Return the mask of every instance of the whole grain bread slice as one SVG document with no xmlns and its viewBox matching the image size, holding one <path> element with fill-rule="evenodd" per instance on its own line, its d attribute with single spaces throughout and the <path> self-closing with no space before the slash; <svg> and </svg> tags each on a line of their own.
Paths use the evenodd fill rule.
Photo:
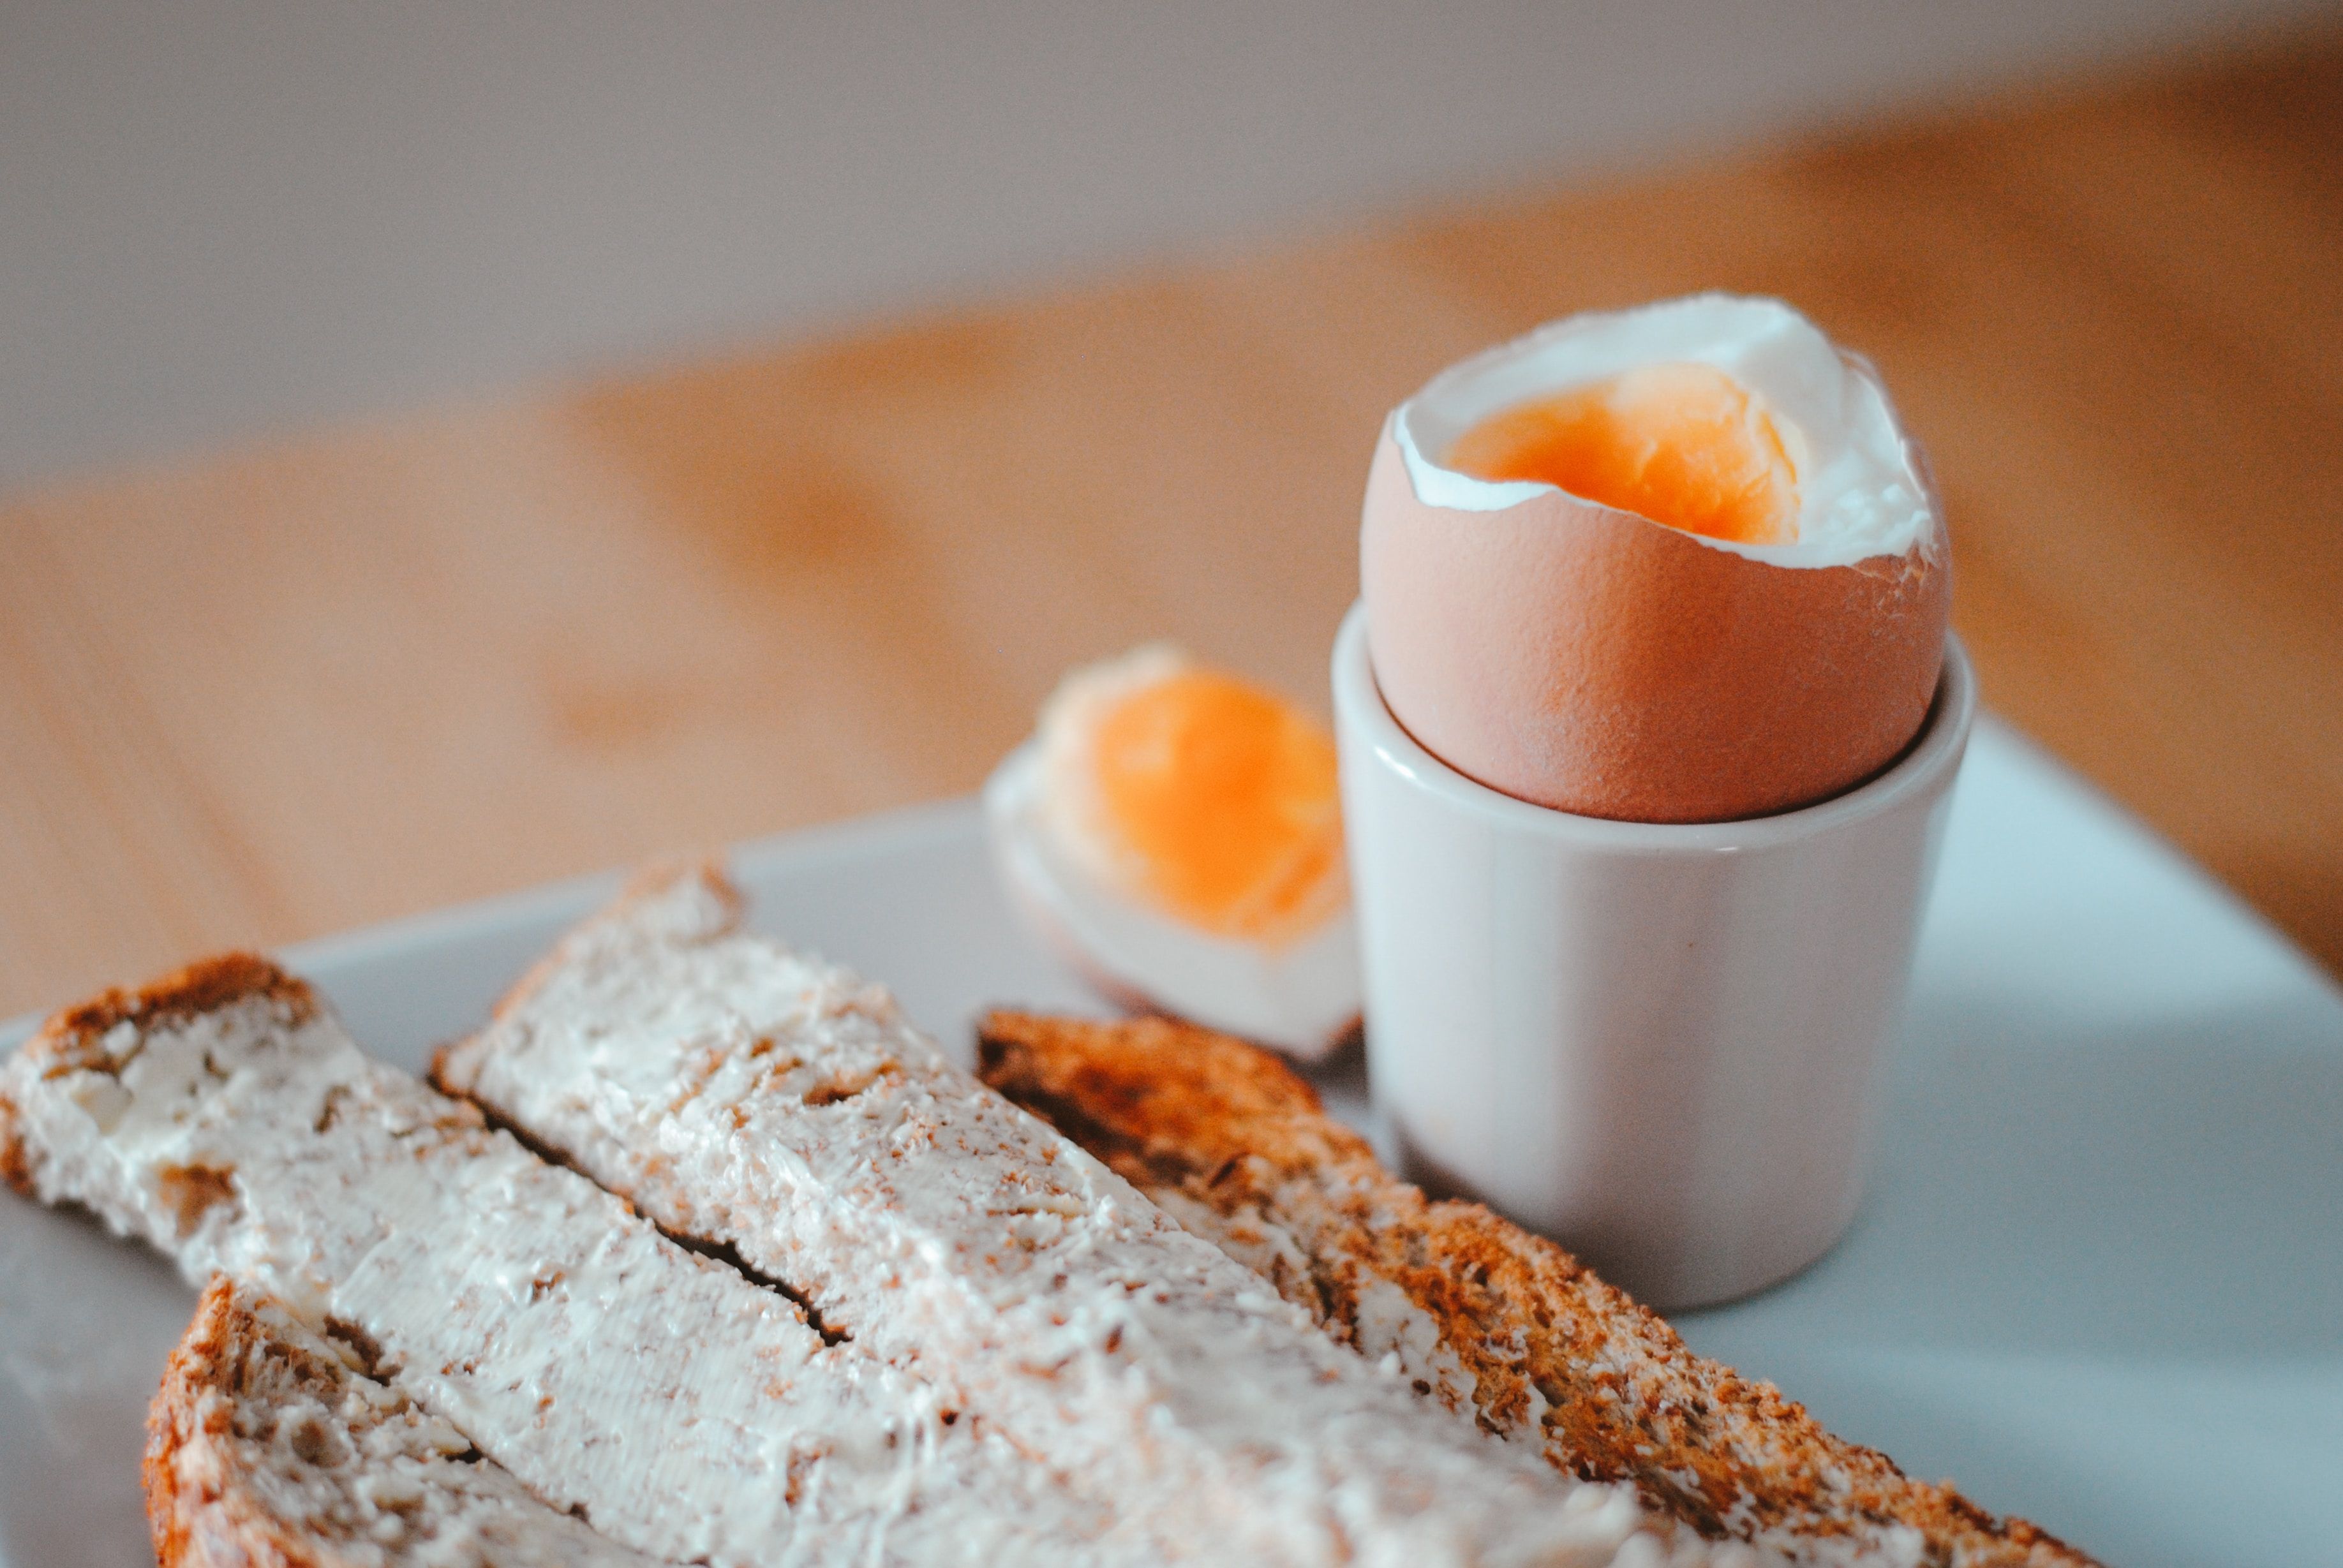
<svg viewBox="0 0 2343 1568">
<path fill-rule="evenodd" d="M 450 1422 L 535 1493 L 639 1552 L 717 1564 L 1148 1562 L 1108 1539 L 1112 1515 L 1101 1498 L 1063 1483 L 912 1378 L 813 1322 L 779 1283 L 683 1248 L 579 1173 L 546 1161 L 463 1104 L 363 1054 L 317 994 L 264 960 L 234 954 L 60 1013 L 0 1068 L 0 1171 L 43 1201 L 75 1203 L 171 1256 L 195 1283 L 219 1272 L 265 1291 Z"/>
<path fill-rule="evenodd" d="M 672 1228 L 717 1240 L 804 1290 L 823 1315 L 896 1365 L 922 1369 L 1040 1462 L 1108 1485 L 1125 1524 L 1145 1528 L 1168 1556 L 1227 1563 L 1480 1566 L 1745 1559 L 1643 1512 L 1628 1489 L 1567 1478 L 1414 1396 L 1396 1375 L 1340 1350 L 1251 1272 L 1169 1220 L 1118 1176 L 952 1063 L 876 986 L 746 930 L 739 895 L 712 866 L 658 873 L 568 934 L 502 1003 L 487 1030 L 442 1052 L 433 1073 Z"/>
<path fill-rule="evenodd" d="M 1342 1342 L 1402 1367 L 1423 1392 L 1475 1414 L 1492 1432 L 1540 1445 L 1554 1466 L 1584 1478 L 1632 1483 L 1647 1504 L 1712 1537 L 1743 1540 L 1801 1563 L 1908 1562 L 1953 1568 L 2089 1568 L 2091 1559 L 2021 1519 L 1997 1519 L 1949 1487 L 1907 1478 L 1885 1455 L 1835 1437 L 1774 1387 L 1691 1352 L 1664 1322 L 1590 1272 L 1564 1250 L 1470 1202 L 1433 1201 L 1383 1169 L 1364 1140 L 1324 1113 L 1312 1088 L 1266 1050 L 1163 1018 L 1107 1021 L 1001 1010 L 979 1022 L 980 1073 L 990 1085 L 1060 1129 L 1188 1225 L 1260 1272 Z"/>
<path fill-rule="evenodd" d="M 353 1352 L 307 1328 L 280 1301 L 220 1276 L 206 1289 L 186 1334 L 173 1353 L 150 1411 L 144 1476 L 158 1568 L 649 1568 L 654 1560 L 608 1540 L 575 1517 L 548 1506 L 398 1385 L 364 1372 Z"/>
</svg>

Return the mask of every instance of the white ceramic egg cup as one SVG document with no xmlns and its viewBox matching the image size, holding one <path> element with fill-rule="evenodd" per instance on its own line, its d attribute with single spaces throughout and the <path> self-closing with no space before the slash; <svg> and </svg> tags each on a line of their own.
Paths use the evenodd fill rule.
<svg viewBox="0 0 2343 1568">
<path fill-rule="evenodd" d="M 1332 668 L 1343 803 L 1362 947 L 1371 1097 L 1414 1178 L 1433 1190 L 1471 1195 L 1564 1244 L 1647 1304 L 1674 1310 L 1726 1301 L 1783 1280 L 1826 1252 L 1851 1222 L 1861 1197 L 1885 1053 L 1903 1004 L 1921 913 L 1976 706 L 1974 673 L 1957 641 L 1948 642 L 1936 697 L 1919 737 L 1903 758 L 1872 780 L 1815 806 L 1759 819 L 1715 824 L 1645 824 L 1581 817 L 1530 804 L 1474 783 L 1417 745 L 1392 716 L 1374 685 L 1363 607 L 1354 606 L 1340 630 Z"/>
</svg>

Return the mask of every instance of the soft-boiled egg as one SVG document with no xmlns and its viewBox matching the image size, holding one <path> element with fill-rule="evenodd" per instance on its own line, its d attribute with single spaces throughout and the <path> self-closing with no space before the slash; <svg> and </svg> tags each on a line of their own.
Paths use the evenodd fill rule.
<svg viewBox="0 0 2343 1568">
<path fill-rule="evenodd" d="M 1529 801 L 1577 814 L 1654 822 L 1732 819 L 1793 809 L 1845 790 L 1888 765 L 1919 731 L 1938 682 L 1952 578 L 1942 514 L 1922 460 L 1868 365 L 1843 353 L 1798 313 L 1777 301 L 1706 295 L 1633 310 L 1572 317 L 1445 370 L 1390 416 L 1371 475 L 1362 531 L 1362 577 L 1374 677 L 1392 714 L 1425 748 L 1471 779 Z"/>
<path fill-rule="evenodd" d="M 1109 994 L 1127 1005 L 1169 1012 L 1310 1059 L 1323 1055 L 1353 1028 L 1359 1012 L 1360 980 L 1340 818 L 1334 741 L 1322 723 L 1274 693 L 1159 645 L 1073 672 L 1045 704 L 1036 737 L 1004 761 L 985 788 L 985 808 L 997 868 L 1012 899 L 1051 946 Z"/>
</svg>

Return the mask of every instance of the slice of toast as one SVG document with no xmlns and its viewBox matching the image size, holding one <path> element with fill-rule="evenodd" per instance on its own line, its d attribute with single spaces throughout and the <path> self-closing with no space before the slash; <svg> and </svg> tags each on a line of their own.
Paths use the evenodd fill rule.
<svg viewBox="0 0 2343 1568">
<path fill-rule="evenodd" d="M 995 1011 L 979 1023 L 980 1074 L 998 1091 L 1051 1122 L 1195 1230 L 1261 1272 L 1339 1340 L 1403 1368 L 1422 1392 L 1473 1412 L 1493 1432 L 1540 1445 L 1555 1467 L 1589 1479 L 1631 1483 L 1647 1504 L 1711 1537 L 1744 1540 L 1798 1563 L 1905 1562 L 1966 1568 L 2087 1568 L 2091 1560 L 2025 1521 L 1996 1519 L 1948 1487 L 1907 1479 L 1884 1454 L 1835 1438 L 1773 1387 L 1692 1353 L 1664 1322 L 1592 1274 L 1564 1250 L 1469 1202 L 1434 1201 L 1384 1171 L 1363 1139 L 1324 1114 L 1311 1086 L 1263 1049 L 1161 1018 L 1106 1021 Z"/>
<path fill-rule="evenodd" d="M 466 1105 L 366 1057 L 311 990 L 260 959 L 234 955 L 60 1014 L 0 1069 L 0 1170 L 43 1201 L 75 1202 L 175 1258 L 192 1282 L 220 1272 L 266 1291 L 452 1423 L 537 1495 L 638 1551 L 720 1564 L 1140 1562 L 1100 1539 L 1111 1522 L 1101 1499 L 1065 1485 L 912 1379 L 814 1323 L 777 1284 L 683 1249 L 578 1173 L 544 1161 Z"/>
<path fill-rule="evenodd" d="M 738 894 L 712 867 L 657 874 L 568 935 L 502 1004 L 488 1030 L 441 1053 L 434 1078 L 568 1158 L 665 1225 L 719 1241 L 804 1290 L 823 1315 L 898 1365 L 923 1367 L 1039 1462 L 1106 1484 L 1123 1518 L 1196 1561 L 1400 1565 L 1657 1563 L 1719 1557 L 1696 1533 L 1644 1515 L 1629 1489 L 1569 1478 L 1414 1396 L 1403 1380 L 1342 1351 L 1241 1265 L 1173 1223 L 1117 1175 L 954 1066 L 877 988 L 745 930 Z"/>
<path fill-rule="evenodd" d="M 151 1410 L 144 1473 L 158 1568 L 650 1568 L 655 1561 L 609 1541 L 570 1514 L 550 1508 L 397 1385 L 365 1374 L 348 1352 L 306 1327 L 280 1302 L 218 1277 L 205 1292 L 186 1333 L 172 1355 Z"/>
</svg>

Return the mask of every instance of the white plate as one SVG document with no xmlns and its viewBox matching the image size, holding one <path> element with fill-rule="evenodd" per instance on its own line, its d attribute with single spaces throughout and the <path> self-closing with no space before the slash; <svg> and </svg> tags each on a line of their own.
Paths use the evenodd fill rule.
<svg viewBox="0 0 2343 1568">
<path fill-rule="evenodd" d="M 2006 732 L 1978 732 L 1958 799 L 1870 1201 L 1851 1238 L 1808 1273 L 1754 1301 L 1680 1322 L 1694 1347 L 1777 1382 L 1840 1433 L 1883 1447 L 1916 1474 L 1953 1477 L 1986 1506 L 2018 1513 L 2127 1568 L 2343 1562 L 2343 993 L 2229 895 Z M 147 1557 L 136 1475 L 144 1409 L 193 1298 L 161 1264 L 84 1221 L 0 1197 L 0 1568 L 115 1567 Z M 886 980 L 924 1026 L 964 1048 L 970 1015 L 991 1001 L 1085 1006 L 1076 982 L 1022 940 L 991 886 L 973 803 L 956 803 L 747 847 L 735 859 L 759 924 Z M 616 885 L 599 878 L 297 948 L 287 961 L 324 986 L 373 1050 L 407 1068 L 469 1026 L 534 952 Z M 1331 1100 L 1356 1113 L 1353 1064 L 1327 1080 Z"/>
</svg>

